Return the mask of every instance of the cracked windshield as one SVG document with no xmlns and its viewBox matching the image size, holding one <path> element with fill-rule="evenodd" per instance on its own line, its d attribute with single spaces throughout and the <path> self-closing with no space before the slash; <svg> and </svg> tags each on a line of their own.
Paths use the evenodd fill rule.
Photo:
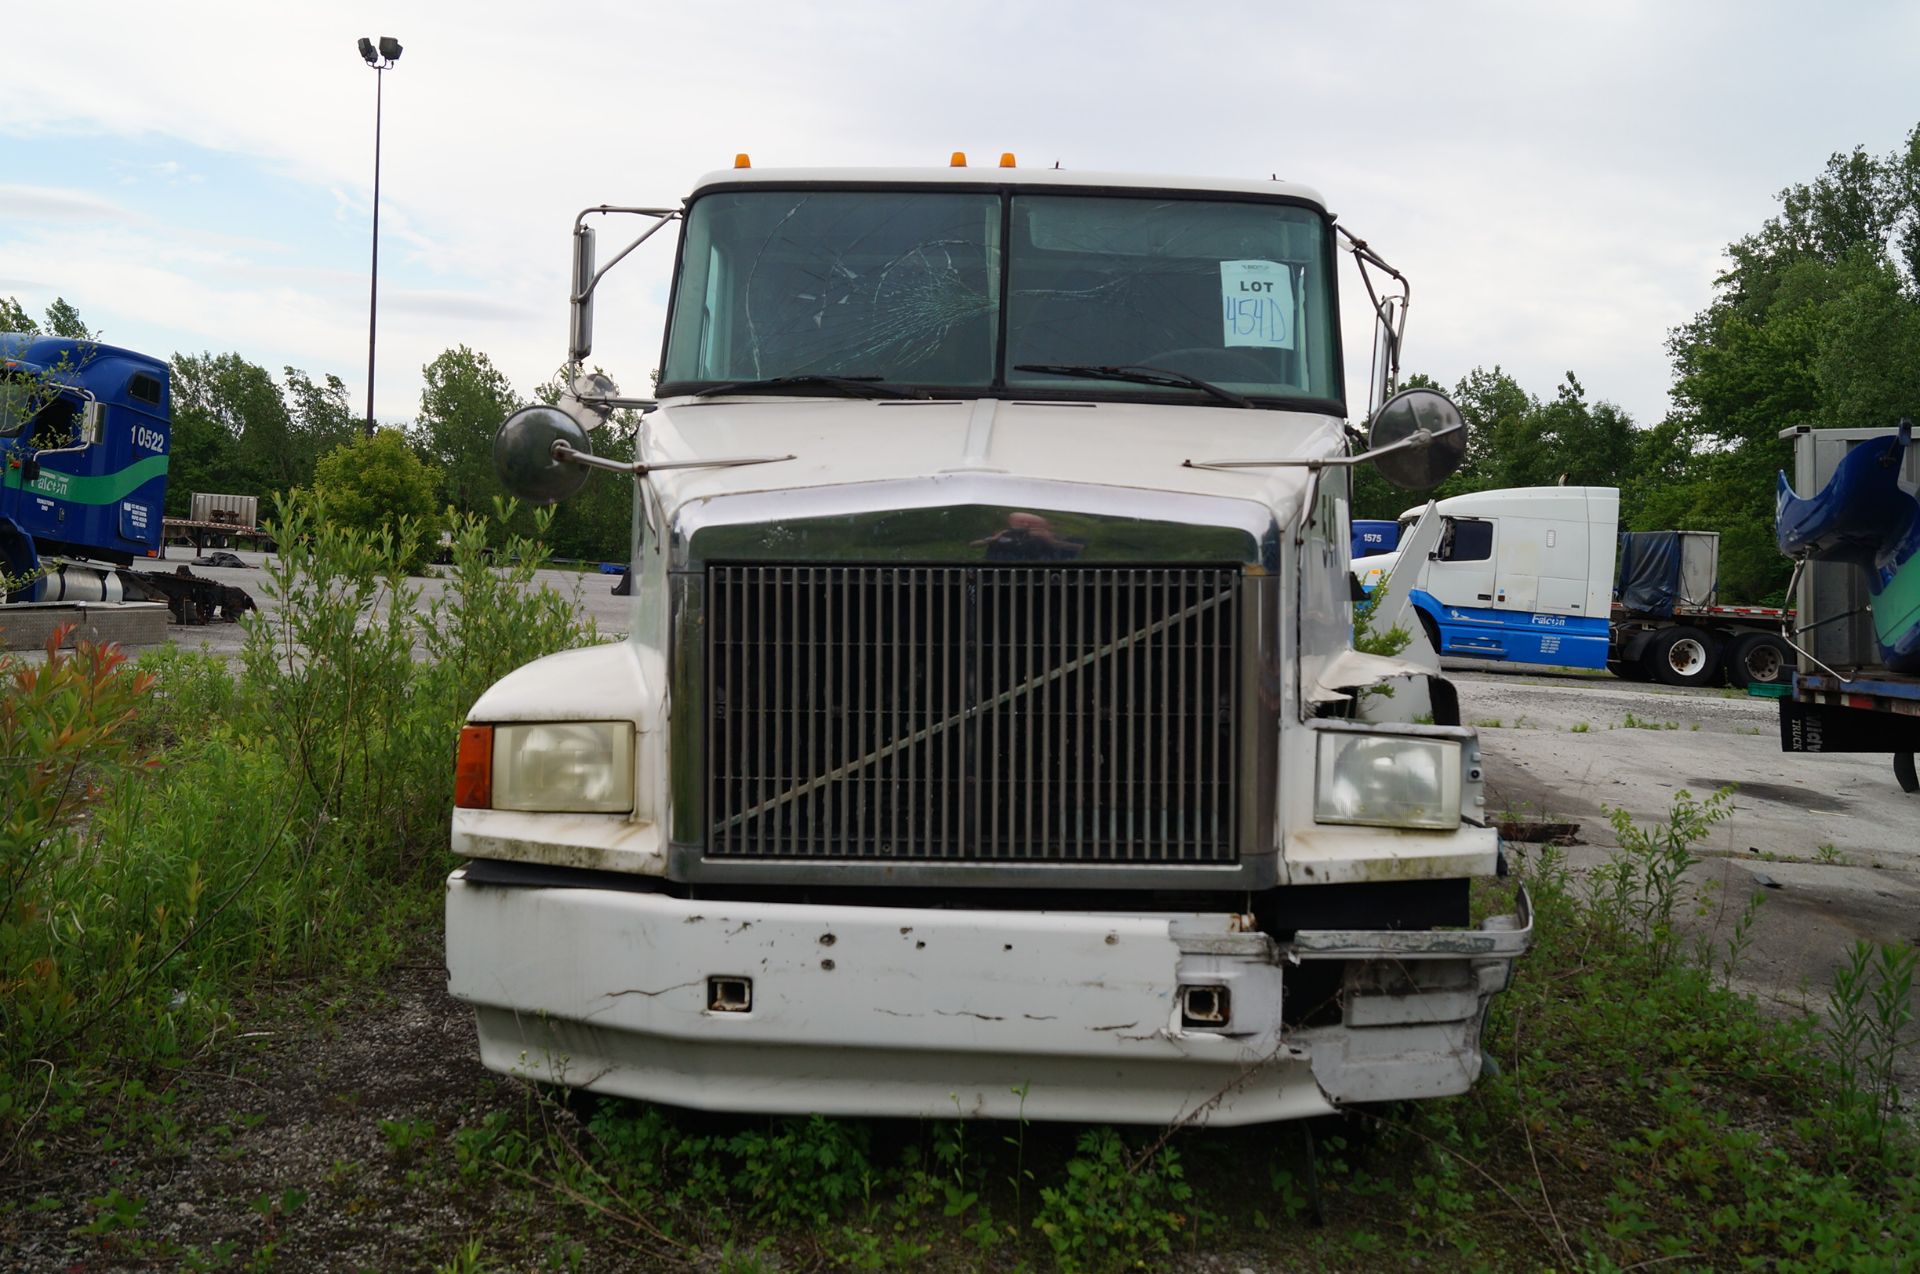
<svg viewBox="0 0 1920 1274">
<path fill-rule="evenodd" d="M 1243 398 L 1340 402 L 1328 231 L 1316 212 L 1276 203 L 1044 194 L 745 191 L 706 195 L 690 210 L 662 392 L 781 377 L 829 377 L 940 390 L 1064 390 L 1083 397 L 1150 394 L 1215 401 L 1180 378 L 1195 378 Z"/>
</svg>

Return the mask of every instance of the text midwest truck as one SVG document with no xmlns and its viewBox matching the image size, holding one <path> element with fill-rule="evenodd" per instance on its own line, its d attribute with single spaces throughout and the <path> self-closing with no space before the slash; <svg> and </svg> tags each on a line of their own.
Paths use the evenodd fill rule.
<svg viewBox="0 0 1920 1274">
<path fill-rule="evenodd" d="M 451 990 L 475 1006 L 487 1066 L 597 1091 L 731 1111 L 1240 1123 L 1308 1116 L 1352 1103 L 1460 1093 L 1479 1074 L 1482 1017 L 1531 939 L 1529 906 L 1473 923 L 1472 889 L 1502 868 L 1497 833 L 1483 823 L 1480 747 L 1469 728 L 1387 721 L 1396 700 L 1357 691 L 1415 667 L 1354 650 L 1347 562 L 1350 453 L 1335 266 L 1350 251 L 1376 297 L 1379 399 L 1395 368 L 1405 283 L 1298 185 L 992 169 L 761 171 L 742 166 L 706 177 L 680 209 L 589 209 L 576 224 L 569 396 L 503 425 L 495 456 L 508 487 L 535 500 L 564 498 L 597 466 L 635 481 L 634 621 L 627 641 L 544 658 L 502 679 L 473 706 L 461 743 L 447 918 Z M 597 273 L 589 217 L 618 211 L 682 226 L 656 400 L 628 400 L 585 367 Z M 1465 428 L 1444 396 L 1416 389 L 1374 411 L 1369 460 L 1402 485 L 1430 485 L 1459 459 Z M 633 466 L 591 456 L 587 429 L 621 406 L 645 409 Z"/>
</svg>

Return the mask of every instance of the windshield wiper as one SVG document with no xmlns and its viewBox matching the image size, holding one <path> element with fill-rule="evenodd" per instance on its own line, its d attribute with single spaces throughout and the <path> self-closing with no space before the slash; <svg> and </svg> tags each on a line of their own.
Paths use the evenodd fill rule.
<svg viewBox="0 0 1920 1274">
<path fill-rule="evenodd" d="M 1118 381 L 1158 386 L 1191 388 L 1238 407 L 1253 408 L 1254 404 L 1243 396 L 1201 379 L 1178 371 L 1141 365 L 1120 366 L 1029 364 L 1016 366 L 1014 370 L 1054 375 Z"/>
<path fill-rule="evenodd" d="M 853 397 L 917 398 L 925 396 L 917 392 L 886 384 L 881 377 L 869 375 L 841 375 L 814 373 L 804 373 L 749 380 L 734 381 L 711 386 L 695 392 L 696 397 L 776 391 L 791 387 L 820 387 L 832 389 Z"/>
</svg>

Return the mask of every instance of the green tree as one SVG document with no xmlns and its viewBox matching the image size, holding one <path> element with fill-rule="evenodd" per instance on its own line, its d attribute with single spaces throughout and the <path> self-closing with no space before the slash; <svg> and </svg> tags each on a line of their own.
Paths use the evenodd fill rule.
<svg viewBox="0 0 1920 1274">
<path fill-rule="evenodd" d="M 83 322 L 76 308 L 60 297 L 56 298 L 46 311 L 46 328 L 52 335 L 84 340 L 98 340 L 98 335 Z"/>
<path fill-rule="evenodd" d="M 173 410 L 176 432 L 189 417 L 188 440 L 215 438 L 207 426 L 218 427 L 231 439 L 230 466 L 223 475 L 236 493 L 264 495 L 304 484 L 311 479 L 312 457 L 303 462 L 293 443 L 293 423 L 281 390 L 268 371 L 235 353 L 176 354 L 172 362 Z"/>
<path fill-rule="evenodd" d="M 46 334 L 82 340 L 97 340 L 99 336 L 82 321 L 76 308 L 58 296 L 48 308 L 44 325 L 33 319 L 16 297 L 10 296 L 0 300 L 0 331 L 37 335 Z"/>
<path fill-rule="evenodd" d="M 505 376 L 486 355 L 462 345 L 445 351 L 422 369 L 425 383 L 412 438 L 423 454 L 440 471 L 444 502 L 462 515 L 489 512 L 494 497 L 502 493 L 492 468 L 492 441 L 503 419 L 524 405 Z"/>
<path fill-rule="evenodd" d="M 354 414 L 345 382 L 336 375 L 328 374 L 318 383 L 300 369 L 285 366 L 283 395 L 288 411 L 290 441 L 302 475 L 308 474 L 321 457 L 360 434 L 362 419 Z"/>
<path fill-rule="evenodd" d="M 317 380 L 298 368 L 284 367 L 284 383 L 277 383 L 269 371 L 237 354 L 176 354 L 172 360 L 173 416 L 168 512 L 182 516 L 194 491 L 223 491 L 261 495 L 311 484 L 319 458 L 358 435 L 358 420 L 351 408 L 345 383 L 333 374 Z"/>
<path fill-rule="evenodd" d="M 20 303 L 16 297 L 8 296 L 0 300 L 0 332 L 16 333 L 34 335 L 39 333 L 39 325 Z"/>
<path fill-rule="evenodd" d="M 1729 246 L 1730 269 L 1716 281 L 1714 298 L 1694 319 L 1669 334 L 1675 376 L 1673 426 L 1662 445 L 1685 440 L 1693 449 L 1680 474 L 1637 504 L 1634 518 L 1685 510 L 1689 527 L 1722 533 L 1722 596 L 1757 601 L 1777 594 L 1791 569 L 1772 544 L 1772 518 L 1776 473 L 1788 467 L 1791 447 L 1777 436 L 1790 426 L 1891 427 L 1900 415 L 1920 411 L 1920 299 L 1914 274 L 1920 258 L 1920 129 L 1915 128 L 1901 151 L 1876 159 L 1860 148 L 1834 155 L 1813 182 L 1789 186 L 1779 194 L 1780 211 L 1757 231 Z"/>
<path fill-rule="evenodd" d="M 414 520 L 421 528 L 415 560 L 408 564 L 414 569 L 432 552 L 440 525 L 437 496 L 438 475 L 418 457 L 400 430 L 380 429 L 371 438 L 363 436 L 337 446 L 317 462 L 313 487 L 328 521 L 357 530 L 373 533 L 395 528 L 402 517 Z"/>
</svg>

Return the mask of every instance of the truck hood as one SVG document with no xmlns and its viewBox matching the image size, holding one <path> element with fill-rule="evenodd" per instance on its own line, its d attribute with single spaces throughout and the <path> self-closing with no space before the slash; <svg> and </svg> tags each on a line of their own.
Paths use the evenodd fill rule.
<svg viewBox="0 0 1920 1274">
<path fill-rule="evenodd" d="M 1304 466 L 1212 471 L 1183 464 L 1224 459 L 1303 460 L 1339 454 L 1344 446 L 1341 421 L 1315 413 L 1188 405 L 1069 401 L 765 399 L 672 400 L 648 417 L 641 442 L 650 464 L 790 455 L 778 462 L 727 468 L 665 470 L 650 478 L 666 523 L 679 547 L 700 528 L 718 522 L 765 525 L 907 509 L 984 508 L 1014 520 L 1038 509 L 1192 525 L 1231 526 L 1259 536 L 1295 524 L 1311 473 Z"/>
</svg>

